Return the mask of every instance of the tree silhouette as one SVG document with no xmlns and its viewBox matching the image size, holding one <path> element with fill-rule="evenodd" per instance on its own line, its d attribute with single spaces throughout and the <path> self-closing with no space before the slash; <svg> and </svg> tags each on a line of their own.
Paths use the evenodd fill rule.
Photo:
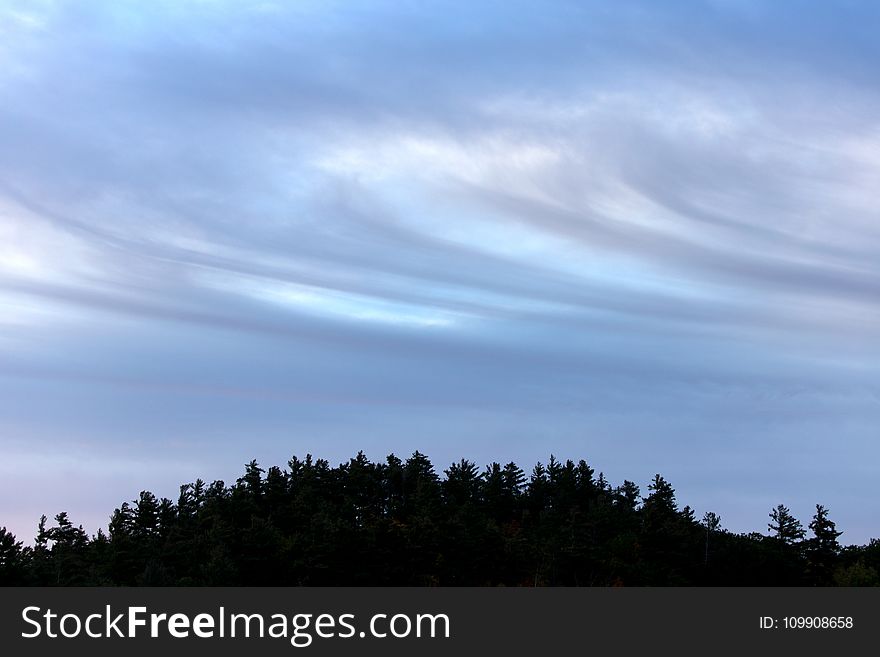
<svg viewBox="0 0 880 657">
<path fill-rule="evenodd" d="M 809 526 L 813 533 L 813 537 L 809 539 L 806 552 L 809 565 L 809 572 L 814 584 L 823 585 L 830 583 L 840 550 L 840 546 L 837 540 L 843 533 L 836 530 L 836 524 L 828 518 L 828 510 L 823 506 L 817 504 L 815 513 Z"/>
<path fill-rule="evenodd" d="M 658 473 L 648 485 L 645 498 L 636 483 L 626 480 L 615 486 L 583 460 L 558 460 L 555 455 L 534 466 L 529 477 L 516 463 L 492 463 L 481 471 L 470 459 L 458 459 L 438 474 L 428 457 L 417 451 L 404 461 L 393 454 L 375 463 L 362 452 L 335 467 L 322 459 L 292 457 L 284 468 L 249 462 L 235 483 L 197 481 L 181 485 L 176 502 L 144 490 L 133 500 L 123 502 L 112 512 L 107 528 L 90 537 L 62 511 L 50 526 L 45 515 L 40 520 L 33 546 L 26 546 L 6 530 L 0 528 L 0 584 L 71 585 L 574 585 L 877 585 L 880 581 L 880 540 L 861 546 L 839 546 L 840 533 L 824 506 L 817 505 L 807 540 L 802 525 L 783 504 L 770 511 L 769 536 L 758 533 L 737 534 L 721 529 L 719 515 L 708 511 L 699 523 L 691 506 L 679 507 L 674 487 Z"/>
<path fill-rule="evenodd" d="M 705 564 L 708 568 L 709 562 L 709 557 L 710 535 L 719 530 L 721 517 L 713 512 L 706 512 L 703 517 L 702 523 L 706 530 L 705 557 Z"/>
<path fill-rule="evenodd" d="M 5 586 L 18 585 L 25 582 L 26 557 L 22 542 L 16 540 L 15 536 L 4 527 L 0 527 L 0 585 Z"/>
<path fill-rule="evenodd" d="M 792 516 L 789 509 L 781 503 L 778 506 L 771 510 L 770 516 L 771 520 L 768 526 L 772 536 L 785 545 L 790 545 L 804 538 L 805 532 L 799 520 Z"/>
</svg>

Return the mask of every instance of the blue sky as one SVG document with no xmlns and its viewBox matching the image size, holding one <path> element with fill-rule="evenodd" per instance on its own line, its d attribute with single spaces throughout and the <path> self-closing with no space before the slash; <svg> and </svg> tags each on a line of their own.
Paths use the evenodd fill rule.
<svg viewBox="0 0 880 657">
<path fill-rule="evenodd" d="M 880 186 L 880 50 L 876 3 L 715 2 L 23 2 L 0 0 L 0 523 L 29 539 L 40 514 L 67 510 L 90 531 L 104 524 L 113 506 L 147 488 L 174 498 L 178 484 L 200 477 L 233 480 L 252 457 L 270 465 L 308 452 L 340 462 L 361 449 L 375 459 L 422 450 L 441 468 L 463 455 L 478 462 L 585 458 L 614 483 L 663 473 L 698 513 L 714 509 L 734 531 L 764 530 L 770 508 L 783 501 L 806 522 L 815 503 L 825 504 L 851 543 L 878 536 L 880 456 L 880 224 L 876 191 Z"/>
</svg>

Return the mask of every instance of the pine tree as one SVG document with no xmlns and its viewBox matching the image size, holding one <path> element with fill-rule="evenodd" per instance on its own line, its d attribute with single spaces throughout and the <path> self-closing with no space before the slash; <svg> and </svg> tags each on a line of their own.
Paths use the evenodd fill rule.
<svg viewBox="0 0 880 657">
<path fill-rule="evenodd" d="M 772 510 L 770 514 L 771 521 L 768 526 L 772 536 L 785 545 L 791 545 L 804 538 L 805 532 L 799 520 L 792 516 L 789 509 L 782 504 L 780 504 Z"/>
<path fill-rule="evenodd" d="M 639 503 L 640 489 L 636 484 L 628 480 L 624 480 L 623 484 L 616 489 L 615 494 L 615 503 L 627 511 L 635 511 Z"/>
<path fill-rule="evenodd" d="M 650 493 L 644 500 L 644 511 L 648 514 L 662 514 L 666 515 L 675 513 L 676 509 L 676 503 L 675 492 L 672 486 L 661 475 L 656 474 L 648 488 Z"/>
<path fill-rule="evenodd" d="M 462 458 L 458 463 L 451 464 L 449 468 L 444 471 L 446 478 L 442 485 L 445 498 L 450 505 L 459 506 L 469 503 L 473 504 L 479 501 L 482 479 L 476 464 Z"/>
<path fill-rule="evenodd" d="M 16 540 L 15 536 L 4 527 L 0 527 L 0 586 L 11 586 L 24 584 L 25 578 L 25 555 L 22 542 Z"/>
<path fill-rule="evenodd" d="M 262 475 L 265 471 L 259 466 L 255 459 L 245 465 L 246 470 L 244 476 L 238 479 L 236 483 L 238 487 L 243 489 L 249 493 L 252 497 L 259 497 L 263 489 Z"/>
<path fill-rule="evenodd" d="M 86 552 L 88 544 L 88 537 L 81 526 L 74 526 L 65 511 L 55 515 L 56 526 L 49 529 L 46 533 L 48 540 L 53 542 L 51 551 L 54 568 L 54 585 L 77 585 L 87 583 Z"/>
<path fill-rule="evenodd" d="M 142 491 L 133 506 L 133 530 L 138 541 L 143 541 L 151 539 L 158 535 L 159 508 L 159 504 L 154 494 L 148 491 Z"/>
<path fill-rule="evenodd" d="M 808 541 L 807 550 L 807 559 L 809 564 L 810 578 L 813 584 L 825 585 L 831 582 L 834 568 L 836 564 L 840 550 L 838 539 L 842 532 L 836 530 L 836 524 L 828 518 L 828 511 L 824 506 L 816 504 L 816 512 L 809 526 L 813 533 L 813 537 Z"/>
</svg>

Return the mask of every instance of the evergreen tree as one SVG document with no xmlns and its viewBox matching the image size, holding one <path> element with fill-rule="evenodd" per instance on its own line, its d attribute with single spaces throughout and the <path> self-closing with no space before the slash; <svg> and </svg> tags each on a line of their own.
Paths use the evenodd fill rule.
<svg viewBox="0 0 880 657">
<path fill-rule="evenodd" d="M 768 528 L 775 539 L 786 545 L 791 545 L 804 538 L 805 532 L 799 520 L 792 516 L 789 509 L 781 503 L 778 506 L 771 510 L 770 517 L 772 521 L 768 524 Z"/>
<path fill-rule="evenodd" d="M 25 584 L 25 555 L 22 542 L 16 540 L 15 536 L 4 527 L 0 527 L 0 586 L 9 586 Z"/>
<path fill-rule="evenodd" d="M 808 526 L 813 533 L 813 537 L 808 541 L 807 550 L 807 557 L 809 565 L 810 577 L 813 584 L 826 585 L 832 581 L 834 568 L 835 568 L 840 550 L 838 539 L 843 533 L 836 530 L 836 524 L 828 518 L 828 511 L 824 506 L 816 504 L 816 512 Z"/>
<path fill-rule="evenodd" d="M 654 478 L 648 487 L 650 494 L 644 500 L 644 510 L 646 514 L 660 514 L 667 516 L 675 513 L 676 509 L 676 503 L 675 492 L 672 486 L 661 475 L 656 474 Z"/>
<path fill-rule="evenodd" d="M 86 558 L 86 552 L 88 545 L 88 538 L 81 526 L 74 526 L 65 511 L 55 515 L 56 525 L 46 531 L 46 538 L 52 542 L 51 552 L 54 569 L 54 585 L 77 585 L 87 583 L 89 575 Z"/>
<path fill-rule="evenodd" d="M 615 494 L 615 503 L 619 505 L 624 509 L 631 512 L 635 511 L 639 503 L 640 489 L 636 484 L 628 480 L 624 480 L 623 484 L 616 489 Z"/>
<path fill-rule="evenodd" d="M 446 476 L 442 486 L 445 497 L 449 504 L 459 506 L 470 503 L 474 504 L 478 502 L 482 486 L 482 481 L 477 465 L 463 458 L 460 462 L 454 463 L 443 472 Z"/>
</svg>

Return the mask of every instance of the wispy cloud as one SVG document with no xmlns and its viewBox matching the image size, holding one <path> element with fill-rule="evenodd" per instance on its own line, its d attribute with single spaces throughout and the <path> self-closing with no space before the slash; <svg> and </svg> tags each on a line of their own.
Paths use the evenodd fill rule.
<svg viewBox="0 0 880 657">
<path fill-rule="evenodd" d="M 614 475 L 646 478 L 659 468 L 678 485 L 683 499 L 707 500 L 736 528 L 760 527 L 767 508 L 784 498 L 806 511 L 816 500 L 847 511 L 838 521 L 855 541 L 868 537 L 878 510 L 846 496 L 869 494 L 876 478 L 880 351 L 880 234 L 874 190 L 880 183 L 880 105 L 873 3 L 852 3 L 846 11 L 749 2 L 663 3 L 283 3 L 181 2 L 80 4 L 8 2 L 0 10 L 0 426 L 10 458 L 44 494 L 0 506 L 0 516 L 51 512 L 65 500 L 36 455 L 50 451 L 101 484 L 92 467 L 155 457 L 196 463 L 211 444 L 211 466 L 234 474 L 240 461 L 309 450 L 340 459 L 354 449 L 432 452 L 438 458 L 535 460 L 552 451 L 591 458 Z M 749 481 L 750 494 L 731 498 L 737 476 Z M 112 499 L 137 493 L 115 477 Z"/>
</svg>

